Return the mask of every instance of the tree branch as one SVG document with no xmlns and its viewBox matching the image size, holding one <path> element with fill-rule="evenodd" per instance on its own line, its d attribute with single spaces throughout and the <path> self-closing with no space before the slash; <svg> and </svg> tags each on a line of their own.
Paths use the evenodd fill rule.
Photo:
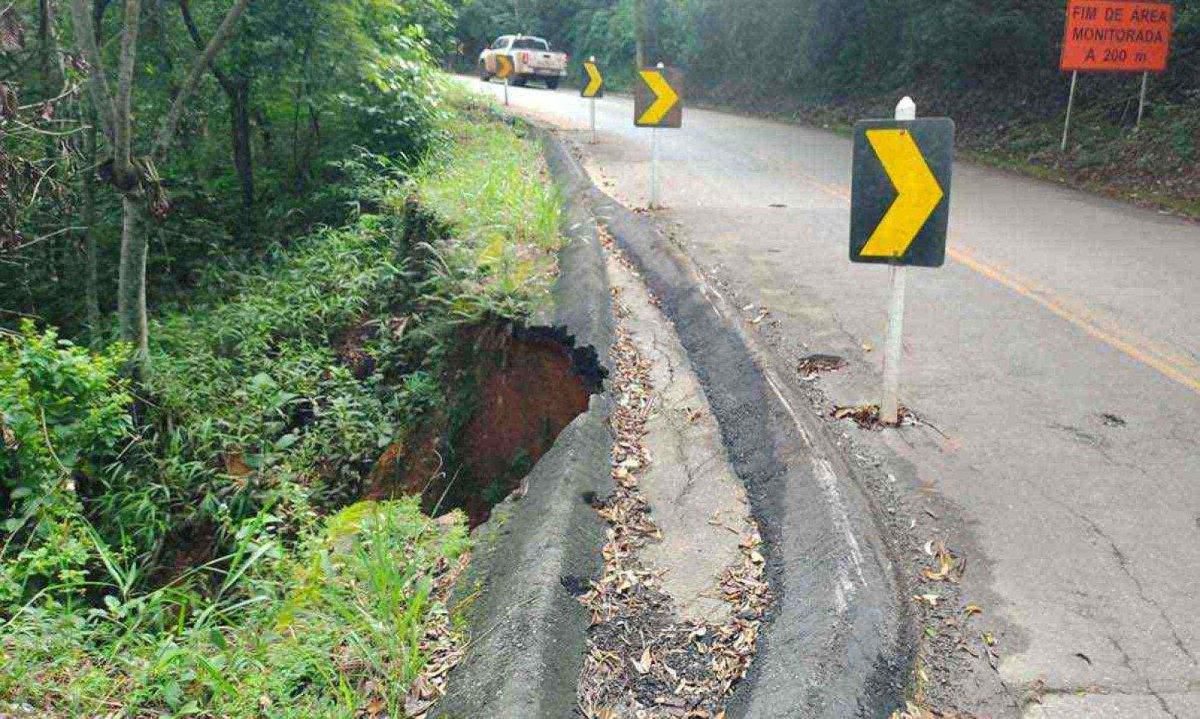
<svg viewBox="0 0 1200 719">
<path fill-rule="evenodd" d="M 198 85 L 201 78 L 216 56 L 232 38 L 234 25 L 249 4 L 251 0 L 236 0 L 214 34 L 204 52 L 195 62 L 185 83 L 178 93 L 164 121 L 153 149 L 153 155 L 158 156 L 166 151 L 173 139 L 184 106 Z"/>
<path fill-rule="evenodd" d="M 197 50 L 203 52 L 205 46 L 201 36 L 190 11 L 189 0 L 179 0 L 179 5 L 182 17 L 187 30 Z M 213 63 L 210 68 L 211 72 L 228 95 L 233 96 L 236 90 L 221 70 Z"/>
<path fill-rule="evenodd" d="M 85 6 L 85 0 L 71 0 L 71 11 L 78 48 L 89 66 L 89 83 L 100 126 L 106 137 L 112 140 L 115 122 L 115 108 L 105 74 L 101 56 L 96 38 L 96 31 L 92 14 Z"/>
</svg>

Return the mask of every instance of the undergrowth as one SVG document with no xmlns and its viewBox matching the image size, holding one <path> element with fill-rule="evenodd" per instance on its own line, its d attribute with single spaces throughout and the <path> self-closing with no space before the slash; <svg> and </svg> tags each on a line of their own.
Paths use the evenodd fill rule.
<svg viewBox="0 0 1200 719">
<path fill-rule="evenodd" d="M 127 352 L 120 344 L 98 354 L 60 339 L 53 329 L 25 325 L 20 333 L 0 335 L 0 509 L 4 519 L 0 571 L 0 714 L 38 716 L 110 716 L 349 717 L 369 713 L 404 717 L 404 696 L 428 659 L 422 647 L 430 622 L 444 623 L 446 610 L 433 588 L 469 545 L 462 515 L 434 522 L 421 513 L 419 498 L 361 504 L 364 478 L 386 447 L 402 443 L 446 400 L 441 371 L 458 326 L 490 318 L 523 319 L 546 300 L 557 266 L 559 207 L 535 144 L 460 99 L 458 115 L 442 120 L 445 142 L 414 169 L 362 151 L 337 166 L 345 199 L 359 209 L 353 222 L 281 244 L 261 265 L 209 272 L 187 305 L 159 313 L 152 328 L 153 373 L 136 386 L 121 374 Z"/>
</svg>

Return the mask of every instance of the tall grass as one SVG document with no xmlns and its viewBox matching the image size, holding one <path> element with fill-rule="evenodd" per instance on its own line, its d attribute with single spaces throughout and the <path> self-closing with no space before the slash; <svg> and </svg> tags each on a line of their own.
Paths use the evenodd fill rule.
<svg viewBox="0 0 1200 719">
<path fill-rule="evenodd" d="M 426 163 L 416 179 L 420 201 L 450 228 L 452 237 L 432 248 L 440 260 L 438 292 L 450 302 L 453 313 L 464 320 L 474 320 L 487 311 L 509 317 L 527 314 L 530 308 L 546 301 L 557 271 L 556 254 L 561 247 L 561 200 L 550 178 L 537 144 L 522 136 L 522 131 L 497 122 L 480 100 L 461 95 L 453 99 L 462 109 L 457 121 L 444 129 L 452 138 L 434 161 Z"/>
<path fill-rule="evenodd" d="M 468 547 L 464 521 L 437 524 L 420 513 L 418 500 L 355 505 L 332 517 L 295 552 L 285 552 L 267 517 L 243 537 L 235 553 L 190 573 L 219 587 L 205 599 L 181 588 L 187 581 L 131 597 L 128 574 L 114 562 L 92 588 L 103 596 L 102 605 L 79 617 L 32 603 L 0 625 L 0 713 L 58 717 L 105 716 L 118 709 L 127 716 L 354 717 L 369 703 L 388 708 L 390 716 L 403 717 L 404 696 L 426 661 L 421 645 L 431 613 L 444 611 L 431 595 L 434 579 Z"/>
</svg>

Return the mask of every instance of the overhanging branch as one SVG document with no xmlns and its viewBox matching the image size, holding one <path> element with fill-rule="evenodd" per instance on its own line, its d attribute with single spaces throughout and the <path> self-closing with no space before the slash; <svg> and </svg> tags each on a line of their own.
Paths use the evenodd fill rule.
<svg viewBox="0 0 1200 719">
<path fill-rule="evenodd" d="M 153 147 L 153 155 L 160 156 L 166 151 L 172 141 L 185 105 L 197 87 L 201 78 L 216 56 L 231 39 L 235 23 L 252 0 L 236 0 L 208 44 L 204 52 L 193 65 L 186 81 L 179 91 L 163 123 Z"/>
</svg>

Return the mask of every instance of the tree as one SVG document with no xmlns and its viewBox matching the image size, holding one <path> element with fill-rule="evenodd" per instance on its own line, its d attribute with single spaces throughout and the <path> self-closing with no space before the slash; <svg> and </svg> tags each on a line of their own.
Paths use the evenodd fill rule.
<svg viewBox="0 0 1200 719">
<path fill-rule="evenodd" d="M 636 0 L 635 4 L 636 30 L 637 41 L 636 60 L 637 69 L 654 65 L 664 60 L 661 54 L 659 34 L 659 29 L 661 14 L 661 5 L 660 0 Z"/>
<path fill-rule="evenodd" d="M 131 107 L 141 14 L 141 0 L 125 0 L 115 94 L 111 89 L 104 60 L 100 50 L 93 16 L 84 0 L 71 0 L 71 11 L 78 50 L 88 64 L 88 81 L 96 117 L 111 154 L 102 167 L 103 176 L 120 196 L 123 215 L 118 288 L 118 314 L 121 339 L 135 347 L 134 366 L 142 374 L 149 370 L 149 341 L 146 290 L 147 235 L 143 226 L 148 202 L 151 214 L 162 216 L 167 209 L 165 196 L 157 178 L 155 163 L 169 149 L 185 106 L 213 59 L 231 39 L 236 22 L 251 0 L 236 0 L 202 53 L 196 58 L 184 83 L 176 92 L 152 142 L 149 156 L 134 158 L 134 128 Z"/>
</svg>

